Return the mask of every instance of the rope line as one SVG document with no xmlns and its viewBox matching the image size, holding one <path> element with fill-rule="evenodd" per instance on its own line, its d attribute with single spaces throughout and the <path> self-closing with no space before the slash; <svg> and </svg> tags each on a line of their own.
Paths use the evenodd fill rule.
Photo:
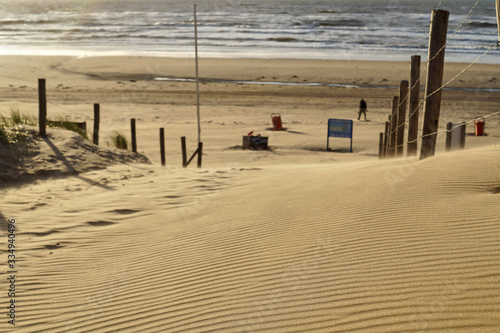
<svg viewBox="0 0 500 333">
<path fill-rule="evenodd" d="M 427 62 L 433 61 L 445 48 L 448 44 L 455 36 L 465 23 L 466 21 L 472 13 L 477 6 L 481 0 L 477 0 L 475 4 L 472 7 L 469 12 L 461 23 L 452 35 L 435 55 L 430 59 L 428 58 Z M 410 89 L 407 95 L 400 102 L 398 107 L 402 105 L 409 97 L 412 91 L 416 86 L 419 82 L 418 80 Z M 432 16 L 431 21 L 431 23 L 435 16 L 437 11 L 443 2 L 441 0 L 437 7 Z M 488 53 L 492 50 L 491 49 L 489 51 L 477 60 L 476 59 L 476 63 L 478 61 Z M 410 116 L 410 118 L 417 109 L 418 111 L 418 109 L 422 103 L 420 103 L 417 108 Z M 450 83 L 449 81 L 447 84 Z M 428 95 L 426 98 L 429 97 Z M 463 73 L 458 74 L 459 75 Z M 454 77 L 453 80 L 455 79 Z"/>
<path fill-rule="evenodd" d="M 441 0 L 438 5 L 434 12 L 433 13 L 430 21 L 429 21 L 426 29 L 424 35 L 421 40 L 418 44 L 419 46 L 422 45 L 423 45 L 423 43 L 428 36 L 430 28 L 430 24 L 434 18 L 436 14 L 437 10 L 439 10 L 440 7 L 442 3 L 442 0 Z"/>
<path fill-rule="evenodd" d="M 450 132 L 457 128 L 470 123 L 474 122 L 478 120 L 485 119 L 492 116 L 499 114 L 500 114 L 500 111 L 498 111 L 491 114 L 484 116 L 479 117 L 455 126 L 453 127 L 449 130 L 447 129 L 443 131 L 439 131 L 420 136 L 420 137 L 415 140 L 413 140 L 406 143 L 412 143 L 416 142 L 419 138 L 423 138 L 444 133 L 446 132 Z"/>
<path fill-rule="evenodd" d="M 471 67 L 478 62 L 490 52 L 494 49 L 500 46 L 500 40 L 492 46 L 483 54 L 474 61 L 467 66 L 461 71 L 452 78 L 442 85 L 442 86 L 431 93 L 424 97 L 414 111 L 410 114 L 409 119 L 418 111 L 420 107 L 425 101 L 425 100 L 441 90 L 447 86 L 465 72 Z M 416 142 L 420 139 L 434 135 L 437 135 L 444 132 L 438 131 L 424 135 L 421 135 L 414 140 L 409 141 L 405 138 L 403 144 L 393 147 L 389 147 L 389 150 L 394 150 L 398 148 L 404 147 L 404 145 Z M 495 115 L 500 114 L 500 111 L 494 113 L 471 120 L 464 123 L 468 124 L 477 120 L 481 119 L 485 119 Z M 390 132 L 391 136 L 400 128 L 407 125 L 403 123 L 395 127 L 395 129 Z M 463 125 L 464 124 L 460 124 L 445 132 L 450 132 L 454 129 Z"/>
<path fill-rule="evenodd" d="M 473 62 L 470 64 L 459 73 L 439 88 L 430 94 L 425 97 L 426 99 L 441 90 L 453 81 L 467 70 L 473 65 L 475 64 L 488 54 L 490 52 L 498 46 L 498 43 L 496 43 L 491 47 L 482 55 Z"/>
<path fill-rule="evenodd" d="M 481 0 L 477 0 L 477 1 L 473 6 L 466 17 L 465 18 L 458 27 L 453 34 L 446 42 L 436 54 L 430 59 L 428 59 L 428 62 L 433 61 L 445 48 L 447 44 L 451 41 L 461 28 L 465 22 L 467 20 Z"/>
<path fill-rule="evenodd" d="M 499 43 L 497 42 L 487 51 L 473 62 L 466 66 L 462 71 L 457 74 L 451 79 L 445 83 L 439 88 L 434 91 L 423 98 L 413 112 L 409 115 L 409 119 L 418 111 L 420 107 L 425 101 L 428 98 L 440 91 L 456 79 L 484 57 L 490 52 L 494 49 L 499 46 Z M 399 127 L 405 126 L 405 123 L 398 125 L 395 130 L 391 132 L 391 134 L 395 132 Z"/>
</svg>

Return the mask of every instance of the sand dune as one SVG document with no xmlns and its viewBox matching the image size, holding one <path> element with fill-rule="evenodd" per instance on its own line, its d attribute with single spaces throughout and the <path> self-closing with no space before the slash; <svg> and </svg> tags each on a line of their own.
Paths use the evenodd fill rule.
<svg viewBox="0 0 500 333">
<path fill-rule="evenodd" d="M 497 332 L 500 326 L 500 247 L 499 240 L 500 150 L 496 145 L 500 129 L 497 117 L 487 121 L 487 137 L 467 136 L 466 150 L 444 154 L 444 137 L 438 136 L 438 155 L 425 160 L 409 159 L 377 160 L 378 134 L 383 128 L 394 91 L 388 88 L 243 87 L 235 84 L 212 83 L 205 85 L 203 131 L 205 148 L 204 168 L 180 168 L 179 136 L 186 135 L 192 152 L 196 135 L 187 83 L 156 83 L 146 80 L 116 90 L 114 79 L 98 80 L 54 69 L 53 63 L 43 57 L 40 67 L 66 86 L 71 82 L 82 91 L 67 93 L 53 85 L 50 91 L 54 105 L 62 106 L 77 120 L 89 120 L 88 105 L 81 100 L 95 93 L 104 99 L 103 138 L 114 129 L 127 130 L 128 116 L 137 116 L 139 149 L 153 162 L 149 165 L 137 155 L 92 145 L 66 132 L 50 129 L 52 147 L 46 142 L 37 141 L 31 172 L 51 166 L 57 171 L 42 178 L 2 188 L 1 227 L 5 236 L 7 218 L 17 219 L 17 310 L 16 327 L 0 320 L 0 331 L 33 332 L 451 332 Z M 355 122 L 354 153 L 326 152 L 326 120 L 330 117 L 353 119 L 360 95 L 369 100 L 369 122 Z M 445 93 L 441 130 L 447 121 L 472 118 L 496 109 L 496 92 L 469 99 L 474 93 Z M 272 151 L 241 151 L 241 136 L 252 130 L 270 136 Z M 22 109 L 33 113 L 37 104 L 29 91 L 14 90 L 3 85 L 0 90 L 13 92 L 13 98 L 2 102 L 2 108 L 14 102 Z M 157 129 L 162 125 L 167 128 L 167 167 L 159 167 Z M 270 112 L 281 112 L 288 132 L 270 132 Z M 287 66 L 269 74 L 282 81 Z M 342 150 L 348 143 L 337 138 L 333 145 Z M 150 88 L 145 98 L 135 94 L 146 86 Z M 78 60 L 57 59 L 70 65 Z M 75 172 L 61 173 L 70 166 Z M 384 72 L 397 78 L 388 68 Z M 0 251 L 6 255 L 5 242 Z M 372 79 L 382 80 L 378 73 Z"/>
<path fill-rule="evenodd" d="M 45 183 L 32 185 L 19 203 L 18 190 L 11 190 L 3 197 L 7 210 L 20 212 L 27 223 L 20 222 L 21 262 L 20 303 L 23 309 L 18 331 L 157 331 L 394 331 L 495 331 L 499 324 L 498 208 L 500 153 L 492 148 L 461 153 L 447 154 L 423 161 L 396 161 L 277 167 L 192 170 L 117 167 L 88 174 L 89 179 L 108 181 L 105 186 L 91 186 L 76 179 L 52 181 L 49 193 Z"/>
</svg>

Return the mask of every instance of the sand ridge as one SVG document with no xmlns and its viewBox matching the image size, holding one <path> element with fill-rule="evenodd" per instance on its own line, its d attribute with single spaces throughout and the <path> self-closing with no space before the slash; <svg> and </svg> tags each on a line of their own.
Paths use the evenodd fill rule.
<svg viewBox="0 0 500 333">
<path fill-rule="evenodd" d="M 58 217 L 65 221 L 30 219 L 28 213 L 23 214 L 31 223 L 21 225 L 26 262 L 19 268 L 23 273 L 23 301 L 28 304 L 23 321 L 27 331 L 39 326 L 66 331 L 211 331 L 349 331 L 366 330 L 467 331 L 473 327 L 488 331 L 498 324 L 498 233 L 497 220 L 498 150 L 485 150 L 438 157 L 422 162 L 414 161 L 404 167 L 412 175 L 400 176 L 401 161 L 352 163 L 336 166 L 320 165 L 273 167 L 250 170 L 242 168 L 198 171 L 160 170 L 118 179 L 113 174 L 126 174 L 125 170 L 96 171 L 92 177 L 107 175 L 108 187 L 121 192 L 119 196 L 102 187 L 82 186 L 75 180 L 52 182 L 51 190 L 30 214 Z M 80 199 L 61 213 L 59 203 L 72 187 Z M 482 165 L 472 174 L 451 166 L 470 163 L 472 159 Z M 15 203 L 16 191 L 5 197 L 8 208 L 27 207 L 26 203 Z M 44 184 L 33 185 L 28 201 L 44 190 Z M 390 183 L 392 172 L 402 178 L 396 183 Z M 369 184 L 354 179 L 371 179 Z M 190 187 L 197 199 L 187 194 Z M 152 186 L 165 190 L 152 191 Z"/>
</svg>

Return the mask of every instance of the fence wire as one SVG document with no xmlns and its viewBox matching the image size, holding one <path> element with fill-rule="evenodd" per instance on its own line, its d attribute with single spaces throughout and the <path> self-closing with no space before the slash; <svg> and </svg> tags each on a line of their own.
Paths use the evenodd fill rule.
<svg viewBox="0 0 500 333">
<path fill-rule="evenodd" d="M 439 88 L 425 96 L 414 110 L 410 110 L 410 113 L 408 119 L 412 118 L 426 100 L 433 95 L 437 93 L 457 79 L 461 75 L 467 71 L 471 67 L 500 45 L 500 41 L 498 41 L 483 54 L 474 61 L 468 65 L 461 71 L 445 83 Z M 438 52 L 431 58 L 427 60 L 428 62 L 434 60 L 440 52 L 444 50 L 446 46 L 454 37 L 461 28 L 477 6 L 481 0 L 477 0 L 467 15 L 452 35 Z M 417 142 L 420 139 L 439 134 L 444 132 L 437 131 L 435 132 L 418 136 L 417 139 L 409 141 L 405 138 L 403 144 L 387 148 L 392 151 L 402 147 L 408 144 Z M 403 100 L 398 102 L 398 109 L 409 97 L 413 89 L 420 89 L 420 78 L 409 90 Z M 496 115 L 500 113 L 500 111 L 474 119 L 464 123 L 467 124 Z M 402 123 L 389 132 L 391 136 L 395 134 L 399 128 L 406 126 L 406 123 Z M 445 132 L 450 132 L 456 128 L 462 126 L 462 124 L 460 124 Z M 442 2 L 441 0 L 436 10 L 438 10 Z M 393 118 L 397 112 L 394 112 L 392 115 Z"/>
</svg>

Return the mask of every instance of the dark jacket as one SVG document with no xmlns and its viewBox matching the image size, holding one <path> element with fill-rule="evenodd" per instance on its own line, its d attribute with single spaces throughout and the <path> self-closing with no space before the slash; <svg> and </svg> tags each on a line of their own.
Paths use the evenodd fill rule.
<svg viewBox="0 0 500 333">
<path fill-rule="evenodd" d="M 367 109 L 367 105 L 365 101 L 363 100 L 365 99 L 361 99 L 360 104 L 360 109 L 365 110 Z"/>
</svg>

